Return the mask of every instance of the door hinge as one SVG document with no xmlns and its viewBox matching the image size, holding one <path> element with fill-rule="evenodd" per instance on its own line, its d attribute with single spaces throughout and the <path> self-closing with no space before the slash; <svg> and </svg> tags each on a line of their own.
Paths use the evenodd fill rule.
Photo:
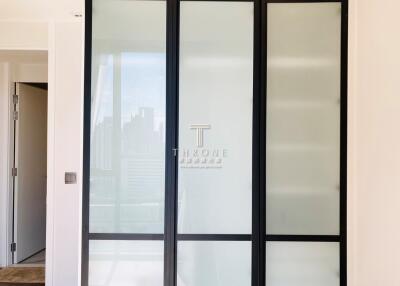
<svg viewBox="0 0 400 286">
<path fill-rule="evenodd" d="M 13 119 L 16 120 L 18 120 L 18 111 L 14 111 L 13 115 Z"/>
<path fill-rule="evenodd" d="M 15 252 L 16 250 L 16 243 L 14 242 L 12 243 L 11 244 L 11 252 Z"/>
<path fill-rule="evenodd" d="M 13 103 L 14 105 L 18 104 L 18 95 L 14 94 L 16 95 L 13 95 Z"/>
<path fill-rule="evenodd" d="M 17 168 L 12 168 L 12 176 L 15 177 L 17 176 Z"/>
</svg>

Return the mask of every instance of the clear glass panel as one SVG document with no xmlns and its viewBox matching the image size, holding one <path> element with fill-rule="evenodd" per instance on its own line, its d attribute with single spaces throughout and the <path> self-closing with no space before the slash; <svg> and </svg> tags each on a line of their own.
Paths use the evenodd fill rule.
<svg viewBox="0 0 400 286">
<path fill-rule="evenodd" d="M 162 286 L 163 284 L 163 257 L 164 249 L 163 241 L 96 241 L 90 241 L 89 250 L 89 286 Z"/>
<path fill-rule="evenodd" d="M 251 233 L 252 155 L 252 111 L 253 59 L 253 2 L 193 2 L 181 2 L 180 19 L 180 84 L 179 107 L 179 193 L 178 232 L 183 233 Z"/>
<path fill-rule="evenodd" d="M 251 242 L 230 242 L 200 241 L 180 241 L 178 244 L 178 253 L 177 286 L 251 286 Z"/>
<path fill-rule="evenodd" d="M 340 135 L 340 51 L 341 3 L 304 3 L 300 4 L 288 3 L 284 4 L 268 3 L 267 119 L 267 233 L 272 234 L 339 234 L 339 207 Z"/>
<path fill-rule="evenodd" d="M 164 205 L 165 125 L 166 37 L 166 1 L 117 1 L 95 0 L 93 10 L 92 90 L 90 193 L 90 232 L 139 233 L 163 233 Z"/>
<path fill-rule="evenodd" d="M 271 286 L 339 286 L 340 269 L 339 268 L 339 243 L 329 242 L 267 242 L 266 253 L 266 285 Z"/>
</svg>

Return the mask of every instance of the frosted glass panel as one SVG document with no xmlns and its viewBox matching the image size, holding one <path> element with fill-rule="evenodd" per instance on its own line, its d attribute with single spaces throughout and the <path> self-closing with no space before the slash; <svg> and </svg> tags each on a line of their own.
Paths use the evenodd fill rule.
<svg viewBox="0 0 400 286">
<path fill-rule="evenodd" d="M 216 242 L 206 241 L 198 242 L 186 241 L 178 243 L 178 255 L 177 284 L 179 286 L 251 286 L 251 242 Z"/>
<path fill-rule="evenodd" d="M 90 195 L 90 232 L 139 233 L 162 233 L 164 228 L 165 119 L 166 75 L 165 47 L 166 41 L 166 5 L 164 1 L 116 1 L 94 0 L 93 29 L 91 144 Z"/>
<path fill-rule="evenodd" d="M 339 286 L 340 269 L 339 268 L 339 243 L 329 242 L 267 242 L 266 253 L 266 285 L 271 286 Z"/>
<path fill-rule="evenodd" d="M 267 234 L 330 234 L 334 235 L 339 233 L 340 113 L 340 51 L 341 3 L 304 3 L 300 4 L 290 3 L 283 4 L 271 3 L 268 8 L 267 75 L 267 226 Z"/>
<path fill-rule="evenodd" d="M 219 2 L 191 2 L 181 2 L 180 37 L 180 83 L 179 106 L 179 192 L 178 232 L 183 233 L 251 233 L 252 155 L 252 111 L 253 59 L 253 3 Z"/>
<path fill-rule="evenodd" d="M 89 250 L 89 286 L 162 286 L 163 284 L 163 254 L 164 250 L 162 241 L 90 241 Z"/>
</svg>

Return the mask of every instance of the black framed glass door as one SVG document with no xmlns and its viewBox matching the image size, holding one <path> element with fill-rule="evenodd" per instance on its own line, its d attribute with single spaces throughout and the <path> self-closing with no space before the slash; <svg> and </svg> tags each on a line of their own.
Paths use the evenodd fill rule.
<svg viewBox="0 0 400 286">
<path fill-rule="evenodd" d="M 82 266 L 82 285 L 233 286 L 346 285 L 346 173 L 347 109 L 347 1 L 273 1 L 111 0 L 86 0 L 84 160 Z"/>
<path fill-rule="evenodd" d="M 84 222 L 84 246 L 82 281 L 82 285 L 140 285 L 145 277 L 151 277 L 147 285 L 162 285 L 163 281 L 164 254 L 165 202 L 165 184 L 166 98 L 166 1 L 104 1 L 93 1 L 91 20 L 85 28 L 91 28 L 91 41 L 86 42 L 86 82 L 85 113 L 85 173 L 84 214 L 87 218 Z"/>
<path fill-rule="evenodd" d="M 266 256 L 266 285 L 346 285 L 346 139 L 346 115 L 347 109 L 346 100 L 346 3 L 334 2 L 318 2 L 308 3 L 297 1 L 290 3 L 276 1 L 267 4 L 267 46 L 266 129 Z"/>
<path fill-rule="evenodd" d="M 252 185 L 252 120 L 253 98 L 253 16 L 254 8 L 252 2 L 220 2 L 180 1 L 179 6 L 180 15 L 179 52 L 179 126 L 177 221 L 176 285 L 251 285 Z"/>
</svg>

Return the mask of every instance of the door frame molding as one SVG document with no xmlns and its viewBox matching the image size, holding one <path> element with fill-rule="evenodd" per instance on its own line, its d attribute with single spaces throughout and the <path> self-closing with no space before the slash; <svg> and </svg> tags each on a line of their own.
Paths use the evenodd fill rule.
<svg viewBox="0 0 400 286">
<path fill-rule="evenodd" d="M 17 85 L 21 83 L 35 85 L 46 84 L 42 81 L 36 81 L 28 82 L 16 80 L 11 80 L 9 85 L 8 102 L 8 117 L 9 135 L 7 139 L 8 143 L 7 164 L 7 186 L 8 184 L 7 193 L 7 199 L 5 207 L 7 213 L 6 220 L 6 267 L 15 264 L 15 259 L 14 252 L 11 248 L 11 243 L 16 243 L 15 238 L 15 201 L 16 185 L 15 176 L 13 176 L 12 170 L 17 164 L 18 153 L 16 144 L 17 142 L 17 136 L 16 131 L 17 123 L 14 119 L 14 111 L 18 111 L 18 108 L 14 110 L 13 96 L 17 94 Z M 46 225 L 46 234 L 47 232 L 47 223 Z"/>
<path fill-rule="evenodd" d="M 48 50 L 38 46 L 30 46 L 27 42 L 22 46 L 17 48 L 13 46 L 6 46 L 1 48 L 0 51 L 8 51 L 6 56 L 2 56 L 2 62 L 0 65 L 2 76 L 0 84 L 0 133 L 0 154 L 2 158 L 0 165 L 0 267 L 6 267 L 13 263 L 10 249 L 10 245 L 12 240 L 12 182 L 11 170 L 12 162 L 11 158 L 13 150 L 12 145 L 13 124 L 12 115 L 13 104 L 12 97 L 14 93 L 14 83 L 19 82 L 48 82 L 48 76 L 49 66 L 47 62 Z M 13 55 L 14 52 L 24 56 L 19 59 Z M 46 59 L 42 58 L 42 53 L 46 53 Z"/>
<path fill-rule="evenodd" d="M 18 106 L 20 102 L 20 84 L 44 90 L 46 91 L 46 108 L 48 113 L 48 82 L 40 81 L 29 82 L 20 80 L 12 82 L 10 92 L 10 107 L 9 111 L 10 125 L 10 146 L 9 153 L 10 151 L 9 170 L 14 168 L 18 169 L 19 147 L 18 149 L 19 136 L 18 131 L 20 110 Z M 12 233 L 8 235 L 9 240 L 8 245 L 10 246 L 8 249 L 11 254 L 11 263 L 8 265 L 17 264 L 16 260 L 16 256 L 18 248 L 17 239 L 17 228 L 16 230 L 18 204 L 16 200 L 18 189 L 17 179 L 18 177 L 18 170 L 16 175 L 15 176 L 11 170 L 9 179 L 10 181 L 9 195 L 11 203 L 9 213 L 9 225 L 8 230 Z M 25 258 L 21 262 L 45 249 L 45 248 L 36 252 Z M 47 164 L 48 162 L 47 157 L 48 151 L 46 148 L 46 173 L 47 171 Z M 48 131 L 46 126 L 46 145 L 47 147 Z M 11 244 L 16 244 L 17 248 L 13 251 Z M 17 96 L 17 101 L 14 103 L 14 96 Z M 45 237 L 47 233 L 47 224 L 46 223 Z M 15 114 L 17 114 L 17 119 L 14 118 Z M 46 121 L 48 120 L 48 116 L 46 116 Z M 45 219 L 47 222 L 47 218 L 45 215 Z M 45 203 L 47 205 L 46 200 Z M 46 192 L 47 194 L 47 187 Z"/>
<path fill-rule="evenodd" d="M 8 136 L 7 140 L 8 144 L 7 149 L 8 152 L 7 157 L 7 194 L 6 209 L 7 213 L 6 222 L 6 239 L 5 243 L 6 251 L 6 266 L 12 265 L 14 263 L 13 258 L 13 253 L 11 250 L 11 245 L 14 239 L 14 178 L 11 169 L 13 168 L 14 164 L 15 136 L 14 138 L 15 130 L 15 126 L 13 118 L 13 113 L 14 107 L 13 100 L 13 96 L 16 92 L 16 86 L 17 82 L 13 81 L 9 81 L 9 87 L 7 96 L 8 100 L 8 123 L 7 121 L 8 129 Z"/>
</svg>

